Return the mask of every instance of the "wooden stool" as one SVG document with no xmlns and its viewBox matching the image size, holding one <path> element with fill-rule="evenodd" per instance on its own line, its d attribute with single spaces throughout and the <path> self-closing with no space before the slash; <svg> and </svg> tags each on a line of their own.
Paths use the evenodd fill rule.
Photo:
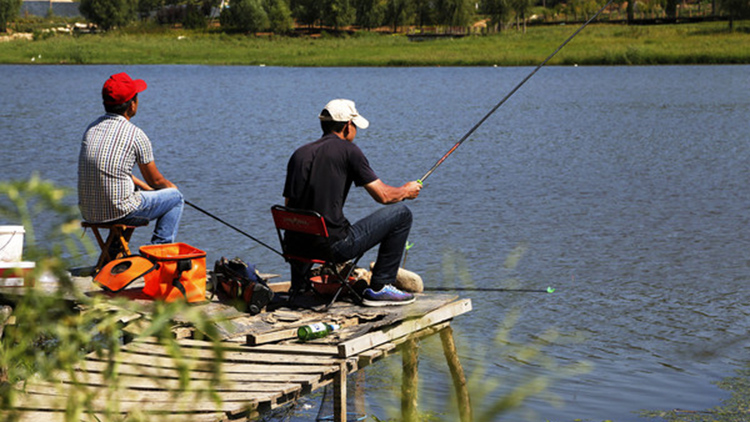
<svg viewBox="0 0 750 422">
<path fill-rule="evenodd" d="M 123 256 L 132 255 L 129 246 L 129 241 L 133 233 L 136 228 L 148 225 L 148 219 L 132 221 L 127 224 L 121 223 L 97 223 L 81 222 L 83 229 L 90 228 L 94 234 L 101 251 L 101 252 L 93 273 L 97 273 L 104 265 L 113 260 Z M 101 229 L 106 229 L 110 231 L 105 241 L 99 231 Z"/>
</svg>

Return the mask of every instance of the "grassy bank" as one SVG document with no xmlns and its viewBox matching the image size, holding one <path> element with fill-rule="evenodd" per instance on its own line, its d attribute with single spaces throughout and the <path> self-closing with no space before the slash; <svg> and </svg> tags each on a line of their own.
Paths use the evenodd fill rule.
<svg viewBox="0 0 750 422">
<path fill-rule="evenodd" d="M 59 35 L 31 41 L 21 40 L 0 43 L 0 63 L 26 64 L 30 63 L 65 64 L 199 64 L 224 65 L 315 66 L 510 66 L 538 64 L 577 29 L 578 25 L 531 26 L 525 35 L 514 31 L 507 31 L 497 35 L 417 42 L 409 41 L 406 36 L 359 33 L 353 36 L 312 38 L 262 37 L 176 30 L 112 32 L 105 34 L 73 36 Z M 726 21 L 709 23 L 649 26 L 631 26 L 604 24 L 592 24 L 583 31 L 549 63 L 560 65 L 745 64 L 750 63 L 750 35 L 747 22 L 740 22 L 736 31 L 728 32 Z"/>
</svg>

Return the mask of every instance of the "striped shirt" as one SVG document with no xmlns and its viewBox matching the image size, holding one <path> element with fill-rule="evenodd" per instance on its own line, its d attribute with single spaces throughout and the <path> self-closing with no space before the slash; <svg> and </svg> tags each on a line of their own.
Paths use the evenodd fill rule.
<svg viewBox="0 0 750 422">
<path fill-rule="evenodd" d="M 143 199 L 136 191 L 132 178 L 134 164 L 146 164 L 153 161 L 153 153 L 151 144 L 144 132 L 120 115 L 109 113 L 100 117 L 89 126 L 84 133 L 79 156 L 78 171 L 78 189 L 79 207 L 84 220 L 91 222 L 106 222 L 123 218 L 137 209 Z"/>
</svg>

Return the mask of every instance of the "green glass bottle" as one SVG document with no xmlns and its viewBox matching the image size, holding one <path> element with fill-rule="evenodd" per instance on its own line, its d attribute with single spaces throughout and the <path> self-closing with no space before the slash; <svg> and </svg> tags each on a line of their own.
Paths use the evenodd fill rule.
<svg viewBox="0 0 750 422">
<path fill-rule="evenodd" d="M 337 330 L 340 328 L 340 325 L 331 323 L 315 323 L 304 326 L 298 328 L 297 333 L 298 339 L 303 342 L 315 339 L 324 337 Z"/>
</svg>

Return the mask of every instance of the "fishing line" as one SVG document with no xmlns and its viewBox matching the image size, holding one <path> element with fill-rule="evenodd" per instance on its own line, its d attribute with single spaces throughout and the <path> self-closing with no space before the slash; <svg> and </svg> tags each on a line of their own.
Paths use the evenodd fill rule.
<svg viewBox="0 0 750 422">
<path fill-rule="evenodd" d="M 192 203 L 186 200 L 185 199 L 185 204 L 190 206 L 208 216 L 220 222 L 244 235 L 279 255 L 283 257 L 283 254 L 277 250 L 263 242 L 240 229 L 226 222 L 220 218 L 214 215 Z"/>
<path fill-rule="evenodd" d="M 502 288 L 481 288 L 459 287 L 424 287 L 424 291 L 466 291 L 489 292 L 521 292 L 544 293 L 553 293 L 557 290 L 552 287 L 548 287 L 545 289 L 524 289 Z"/>
<path fill-rule="evenodd" d="M 536 73 L 540 69 L 550 60 L 566 45 L 591 22 L 599 16 L 614 0 L 610 0 L 589 19 L 568 38 L 551 54 L 530 73 L 498 103 L 473 127 L 445 154 L 439 159 L 427 173 L 417 181 L 423 183 L 440 164 L 450 155 L 494 113 L 498 109 Z"/>
</svg>

